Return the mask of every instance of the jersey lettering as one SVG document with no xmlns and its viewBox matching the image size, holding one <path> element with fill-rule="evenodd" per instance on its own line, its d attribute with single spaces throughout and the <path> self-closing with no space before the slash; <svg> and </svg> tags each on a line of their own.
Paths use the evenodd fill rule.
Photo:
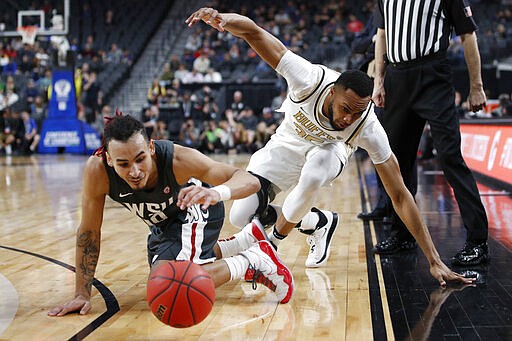
<svg viewBox="0 0 512 341">
<path fill-rule="evenodd" d="M 171 196 L 166 202 L 158 203 L 140 203 L 136 204 L 132 203 L 123 203 L 124 206 L 130 211 L 142 219 L 149 226 L 157 224 L 166 220 L 169 217 L 163 212 L 173 203 L 173 199 Z"/>
<path fill-rule="evenodd" d="M 302 138 L 306 140 L 318 143 L 322 143 L 326 141 L 332 141 L 336 140 L 336 138 L 327 133 L 307 117 L 308 116 L 301 111 L 299 111 L 292 116 L 295 120 L 294 124 L 295 128 L 295 132 Z"/>
<path fill-rule="evenodd" d="M 185 221 L 189 223 L 201 221 L 205 221 L 207 220 L 209 216 L 209 212 L 208 210 L 204 211 L 201 209 L 201 205 L 199 203 L 188 208 L 186 217 Z"/>
</svg>

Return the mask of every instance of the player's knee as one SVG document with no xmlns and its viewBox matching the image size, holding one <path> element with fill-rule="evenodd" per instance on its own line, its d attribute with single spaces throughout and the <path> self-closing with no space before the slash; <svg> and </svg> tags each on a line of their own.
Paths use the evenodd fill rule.
<svg viewBox="0 0 512 341">
<path fill-rule="evenodd" d="M 299 184 L 300 188 L 304 191 L 311 192 L 315 192 L 319 190 L 319 188 L 327 184 L 328 183 L 327 179 L 323 176 L 322 172 L 317 172 L 315 173 L 309 174 L 306 176 L 301 178 L 299 182 Z"/>
<path fill-rule="evenodd" d="M 251 216 L 254 212 L 253 213 L 247 212 L 239 207 L 236 207 L 234 203 L 233 206 L 230 211 L 229 216 L 230 223 L 236 227 L 241 228 L 245 226 L 249 221 Z"/>
</svg>

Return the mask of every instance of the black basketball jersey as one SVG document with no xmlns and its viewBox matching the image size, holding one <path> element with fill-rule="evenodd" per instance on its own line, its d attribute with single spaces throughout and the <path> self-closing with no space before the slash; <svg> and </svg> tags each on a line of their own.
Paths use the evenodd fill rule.
<svg viewBox="0 0 512 341">
<path fill-rule="evenodd" d="M 118 176 L 113 167 L 108 166 L 104 158 L 104 164 L 110 181 L 109 195 L 113 200 L 120 203 L 143 220 L 149 226 L 155 225 L 163 229 L 167 226 L 175 223 L 179 224 L 220 220 L 224 219 L 224 207 L 222 202 L 209 207 L 206 211 L 201 209 L 200 205 L 194 205 L 186 210 L 182 210 L 176 206 L 177 195 L 182 186 L 178 185 L 173 172 L 173 165 L 174 145 L 171 141 L 163 140 L 154 141 L 155 147 L 157 168 L 158 172 L 158 179 L 157 184 L 153 189 L 149 190 L 134 191 L 122 178 Z M 210 186 L 192 178 L 189 182 L 198 185 Z"/>
</svg>

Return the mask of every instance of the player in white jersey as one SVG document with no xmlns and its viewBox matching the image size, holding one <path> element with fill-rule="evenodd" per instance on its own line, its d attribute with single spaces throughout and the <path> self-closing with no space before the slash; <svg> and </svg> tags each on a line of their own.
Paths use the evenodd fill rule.
<svg viewBox="0 0 512 341">
<path fill-rule="evenodd" d="M 385 132 L 376 117 L 370 99 L 374 84 L 365 73 L 354 70 L 339 74 L 320 65 L 314 65 L 288 50 L 282 42 L 248 18 L 234 13 L 221 13 L 211 8 L 201 8 L 188 17 L 186 23 L 190 26 L 201 20 L 221 32 L 226 31 L 246 41 L 260 57 L 285 78 L 289 87 L 289 94 L 281 108 L 285 113 L 285 120 L 265 147 L 252 156 L 247 169 L 259 176 L 264 188 L 268 187 L 270 193 L 287 190 L 293 188 L 285 200 L 269 239 L 276 245 L 300 222 L 302 230 L 320 224 L 321 216 L 318 212 L 308 213 L 322 187 L 331 183 L 341 172 L 351 154 L 358 146 L 367 150 L 396 209 L 419 244 L 429 261 L 431 274 L 444 286 L 447 280 L 470 281 L 450 270 L 441 260 L 413 199 L 403 182 L 396 158 L 392 153 Z M 230 213 L 231 220 L 237 225 L 243 225 L 258 209 L 259 199 L 256 194 L 247 198 L 235 201 Z M 321 248 L 328 251 L 332 230 L 323 227 L 319 231 L 315 230 L 308 240 L 316 245 L 307 260 L 323 262 L 327 259 L 318 259 L 314 249 Z M 242 242 L 250 233 L 249 229 L 243 229 L 228 243 L 223 243 L 222 254 L 227 255 L 238 252 Z M 317 217 L 315 223 L 313 215 Z"/>
</svg>

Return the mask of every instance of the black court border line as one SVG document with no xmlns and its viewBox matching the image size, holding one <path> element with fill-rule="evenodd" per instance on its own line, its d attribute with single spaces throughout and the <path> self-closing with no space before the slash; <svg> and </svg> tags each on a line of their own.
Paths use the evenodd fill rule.
<svg viewBox="0 0 512 341">
<path fill-rule="evenodd" d="M 98 280 L 94 278 L 92 285 L 97 289 L 104 299 L 106 305 L 107 311 L 105 312 L 69 339 L 75 341 L 82 340 L 90 334 L 120 310 L 118 302 L 113 293 L 102 283 Z M 27 254 L 50 262 L 61 266 L 71 271 L 75 272 L 75 267 L 55 259 L 28 251 L 6 246 L 0 245 L 0 248 L 13 251 Z"/>
<path fill-rule="evenodd" d="M 363 221 L 364 234 L 365 238 L 366 259 L 369 284 L 369 290 L 373 337 L 375 341 L 388 340 L 387 335 L 382 300 L 380 292 L 380 286 L 377 271 L 375 258 L 373 252 L 373 244 L 369 221 Z M 357 169 L 360 188 L 361 207 L 363 208 L 363 212 L 366 212 L 366 205 L 367 199 L 364 190 L 367 185 L 364 179 L 364 175 L 361 170 L 361 158 L 357 157 Z"/>
</svg>

